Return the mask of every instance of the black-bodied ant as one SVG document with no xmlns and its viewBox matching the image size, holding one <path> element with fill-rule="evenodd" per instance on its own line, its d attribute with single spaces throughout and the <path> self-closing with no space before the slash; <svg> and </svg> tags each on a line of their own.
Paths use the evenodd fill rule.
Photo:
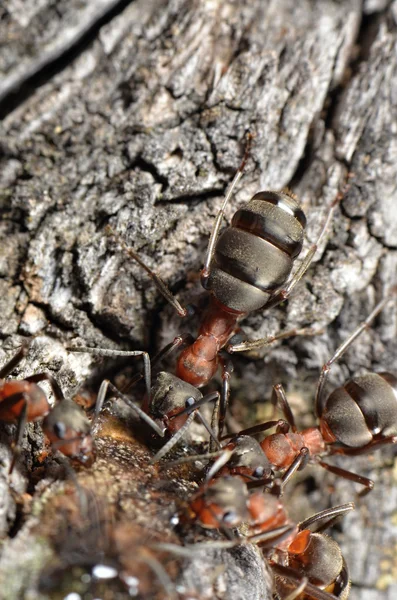
<svg viewBox="0 0 397 600">
<path fill-rule="evenodd" d="M 26 423 L 42 420 L 42 429 L 54 448 L 72 460 L 90 467 L 95 458 L 95 448 L 91 433 L 90 423 L 83 410 L 71 400 L 65 399 L 62 390 L 53 376 L 48 373 L 39 373 L 27 377 L 23 380 L 10 380 L 6 379 L 27 354 L 29 349 L 29 343 L 24 343 L 18 352 L 0 369 L 0 422 L 17 424 L 16 438 L 13 444 L 13 457 L 10 465 L 9 472 L 13 470 L 20 447 Z M 43 389 L 37 383 L 47 381 L 51 387 L 56 401 L 54 408 L 50 405 Z"/>
</svg>

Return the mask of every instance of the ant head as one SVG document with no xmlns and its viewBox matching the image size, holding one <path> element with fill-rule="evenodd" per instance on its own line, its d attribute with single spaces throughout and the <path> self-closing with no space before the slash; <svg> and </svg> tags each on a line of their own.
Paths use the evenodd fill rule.
<svg viewBox="0 0 397 600">
<path fill-rule="evenodd" d="M 63 400 L 54 406 L 43 422 L 43 430 L 50 441 L 61 452 L 65 455 L 87 466 L 91 465 L 95 459 L 95 451 L 94 442 L 91 435 L 91 428 L 89 420 L 83 410 L 71 400 Z"/>
<path fill-rule="evenodd" d="M 215 480 L 201 490 L 191 503 L 191 508 L 195 514 L 197 519 L 203 527 L 210 528 L 218 528 L 223 526 L 228 528 L 232 528 L 237 526 L 247 519 L 248 515 L 247 505 L 248 497 L 248 491 L 246 486 L 240 478 L 236 477 L 224 477 Z"/>
<path fill-rule="evenodd" d="M 179 418 L 173 416 L 186 408 L 191 401 L 192 405 L 203 397 L 200 391 L 190 384 L 167 372 L 160 372 L 157 377 L 152 389 L 152 399 L 150 412 L 152 417 L 157 420 L 161 421 L 165 420 L 167 423 L 167 427 L 172 433 L 178 430 L 185 422 L 188 416 L 186 413 Z M 171 421 L 167 420 L 171 417 L 175 417 Z"/>
<path fill-rule="evenodd" d="M 270 479 L 273 474 L 271 465 L 263 451 L 258 441 L 253 437 L 246 435 L 240 435 L 230 441 L 226 448 L 233 450 L 233 454 L 227 466 L 233 474 L 237 474 L 242 476 L 246 475 L 260 479 Z"/>
</svg>

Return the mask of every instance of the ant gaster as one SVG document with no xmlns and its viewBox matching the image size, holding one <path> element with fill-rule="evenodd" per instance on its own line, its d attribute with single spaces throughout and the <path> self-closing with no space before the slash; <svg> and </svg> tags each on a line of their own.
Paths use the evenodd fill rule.
<svg viewBox="0 0 397 600">
<path fill-rule="evenodd" d="M 13 470 L 20 447 L 26 423 L 43 419 L 42 426 L 43 431 L 53 446 L 67 457 L 87 466 L 91 465 L 95 458 L 95 448 L 90 432 L 90 423 L 82 409 L 72 401 L 65 399 L 62 391 L 54 377 L 48 373 L 40 373 L 27 377 L 23 380 L 5 380 L 27 354 L 29 347 L 29 343 L 24 343 L 21 348 L 9 362 L 4 365 L 0 371 L 0 422 L 17 424 L 16 440 L 13 445 L 13 458 L 10 465 L 9 472 Z M 42 388 L 37 383 L 47 381 L 51 387 L 56 401 L 55 405 L 52 409 Z"/>
</svg>

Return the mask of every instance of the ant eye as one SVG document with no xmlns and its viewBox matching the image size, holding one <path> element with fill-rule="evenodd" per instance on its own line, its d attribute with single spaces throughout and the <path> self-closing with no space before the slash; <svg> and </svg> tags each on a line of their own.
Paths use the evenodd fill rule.
<svg viewBox="0 0 397 600">
<path fill-rule="evenodd" d="M 223 522 L 230 524 L 232 524 L 236 522 L 237 520 L 237 515 L 236 513 L 232 511 L 225 512 L 222 518 Z"/>
<path fill-rule="evenodd" d="M 64 438 L 66 434 L 66 426 L 61 422 L 57 422 L 56 424 L 55 422 L 53 429 L 56 436 L 61 439 L 65 439 Z"/>
<path fill-rule="evenodd" d="M 185 403 L 186 407 L 189 407 L 195 404 L 195 399 L 192 397 L 190 397 L 186 399 Z"/>
<path fill-rule="evenodd" d="M 257 478 L 262 478 L 264 474 L 264 468 L 261 466 L 255 469 L 253 473 L 253 476 Z"/>
</svg>

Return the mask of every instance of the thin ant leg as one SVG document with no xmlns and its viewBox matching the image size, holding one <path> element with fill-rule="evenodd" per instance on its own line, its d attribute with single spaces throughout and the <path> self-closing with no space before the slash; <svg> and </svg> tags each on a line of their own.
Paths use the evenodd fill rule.
<svg viewBox="0 0 397 600">
<path fill-rule="evenodd" d="M 219 433 L 219 419 L 220 405 L 221 399 L 220 401 L 220 397 L 214 404 L 211 420 L 211 427 L 217 439 L 217 444 L 214 443 L 212 439 L 210 439 L 209 447 L 209 451 L 212 452 L 214 451 L 215 447 L 217 447 L 219 443 L 220 434 Z"/>
<path fill-rule="evenodd" d="M 139 559 L 146 564 L 150 568 L 157 578 L 166 593 L 166 597 L 172 600 L 178 600 L 178 596 L 174 585 L 168 574 L 164 568 L 161 564 L 156 558 L 148 556 L 143 556 L 140 553 Z"/>
<path fill-rule="evenodd" d="M 0 370 L 0 379 L 5 379 L 24 358 L 27 354 L 29 350 L 30 341 L 28 342 L 23 342 L 20 349 L 17 352 Z"/>
<path fill-rule="evenodd" d="M 144 351 L 126 351 L 106 349 L 101 348 L 81 347 L 68 347 L 67 350 L 74 352 L 88 353 L 95 355 L 112 357 L 121 356 L 127 357 L 130 356 L 142 356 L 144 364 L 144 375 L 147 397 L 148 395 L 149 406 L 150 404 L 151 392 L 151 367 L 150 358 L 148 353 Z"/>
<path fill-rule="evenodd" d="M 302 469 L 306 466 L 308 462 L 310 457 L 310 453 L 308 447 L 303 447 L 292 463 L 285 472 L 282 477 L 282 483 L 281 496 L 285 486 L 294 474 L 297 471 Z"/>
<path fill-rule="evenodd" d="M 290 426 L 292 431 L 296 433 L 297 429 L 294 417 L 285 392 L 284 388 L 282 384 L 276 384 L 273 388 L 271 401 L 272 400 L 273 403 L 276 399 L 276 405 L 278 404 L 287 422 Z"/>
<path fill-rule="evenodd" d="M 222 447 L 210 425 L 208 423 L 204 416 L 201 414 L 199 410 L 197 410 L 195 414 L 195 415 L 200 421 L 207 431 L 210 437 L 210 440 L 219 448 L 217 449 L 222 449 Z"/>
<path fill-rule="evenodd" d="M 57 402 L 59 402 L 65 399 L 63 392 L 55 378 L 51 374 L 47 373 L 39 373 L 25 378 L 25 382 L 26 381 L 34 383 L 38 383 L 44 381 L 48 382 L 53 392 L 55 398 Z"/>
<path fill-rule="evenodd" d="M 219 436 L 221 436 L 223 432 L 225 421 L 227 409 L 229 404 L 230 392 L 230 379 L 233 372 L 233 366 L 230 361 L 226 361 L 221 357 L 222 371 L 222 389 L 220 406 L 219 417 Z"/>
<path fill-rule="evenodd" d="M 342 446 L 334 445 L 329 446 L 328 453 L 331 454 L 338 454 L 346 456 L 356 456 L 364 454 L 370 452 L 386 445 L 393 444 L 397 444 L 397 436 L 390 436 L 385 438 L 373 441 L 361 448 L 350 448 Z"/>
<path fill-rule="evenodd" d="M 161 361 L 168 357 L 169 355 L 177 350 L 181 349 L 183 346 L 191 344 L 195 339 L 192 335 L 187 333 L 188 334 L 182 334 L 176 337 L 172 342 L 168 344 L 157 353 L 152 359 L 152 364 L 157 365 Z"/>
<path fill-rule="evenodd" d="M 27 421 L 28 399 L 21 393 L 21 399 L 25 401 L 18 419 L 16 435 L 12 450 L 13 454 L 9 469 L 9 475 L 11 475 L 20 452 L 20 449 L 25 428 Z"/>
<path fill-rule="evenodd" d="M 95 411 L 95 415 L 92 428 L 95 426 L 100 412 L 101 412 L 108 389 L 127 404 L 131 409 L 155 431 L 160 437 L 164 437 L 165 433 L 164 429 L 159 427 L 157 423 L 147 414 L 141 409 L 130 399 L 119 391 L 109 380 L 104 380 L 101 385 L 98 393 Z"/>
<path fill-rule="evenodd" d="M 151 547 L 158 550 L 167 551 L 178 556 L 191 558 L 196 553 L 208 549 L 229 549 L 246 544 L 266 542 L 270 540 L 267 545 L 271 545 L 274 538 L 277 538 L 277 543 L 279 543 L 289 536 L 294 531 L 295 526 L 285 525 L 277 528 L 271 531 L 258 534 L 251 536 L 235 538 L 232 540 L 216 540 L 204 542 L 199 542 L 191 545 L 181 546 L 170 543 L 157 543 L 151 544 Z M 329 600 L 329 596 L 325 599 Z M 330 597 L 334 600 L 334 596 Z"/>
<path fill-rule="evenodd" d="M 127 246 L 123 239 L 108 225 L 107 225 L 105 230 L 108 235 L 113 238 L 121 245 L 122 249 L 144 269 L 152 280 L 159 291 L 167 301 L 177 312 L 180 317 L 184 317 L 188 316 L 188 310 L 182 306 L 172 293 L 166 284 L 157 273 L 148 266 L 131 247 Z"/>
<path fill-rule="evenodd" d="M 284 600 L 294 600 L 298 599 L 305 590 L 309 581 L 307 577 L 303 577 L 300 585 L 292 592 L 285 597 Z"/>
<path fill-rule="evenodd" d="M 85 495 L 84 489 L 79 483 L 77 479 L 76 474 L 74 470 L 71 466 L 69 462 L 64 455 L 60 452 L 56 450 L 57 443 L 52 443 L 51 448 L 56 451 L 56 458 L 62 466 L 64 470 L 66 475 L 73 483 L 75 487 L 79 502 L 80 509 L 86 520 L 90 516 L 88 511 L 89 507 L 86 494 Z M 63 443 L 68 442 L 73 440 L 63 440 Z"/>
<path fill-rule="evenodd" d="M 255 340 L 246 340 L 237 344 L 229 344 L 226 348 L 227 352 L 232 353 L 248 351 L 258 349 L 272 344 L 276 341 L 293 337 L 304 336 L 312 336 L 321 335 L 325 331 L 322 329 L 316 329 L 309 327 L 300 329 L 296 328 L 281 332 L 275 335 Z"/>
<path fill-rule="evenodd" d="M 182 438 L 193 421 L 195 416 L 195 412 L 192 412 L 187 419 L 183 425 L 172 437 L 155 455 L 149 462 L 149 464 L 153 464 L 157 462 L 171 450 L 180 440 Z"/>
<path fill-rule="evenodd" d="M 225 213 L 225 209 L 236 187 L 242 176 L 250 152 L 253 135 L 249 133 L 247 136 L 247 141 L 244 156 L 234 177 L 228 188 L 222 205 L 217 214 L 210 237 L 205 260 L 203 268 L 201 272 L 201 281 L 202 285 L 206 290 L 206 286 L 210 273 L 211 263 L 213 259 L 216 245 L 218 239 L 219 233 Z"/>
<path fill-rule="evenodd" d="M 223 454 L 224 450 L 222 449 L 218 451 L 205 453 L 197 455 L 193 455 L 182 458 L 164 463 L 160 464 L 161 468 L 166 469 L 171 468 L 177 466 L 181 464 L 185 464 L 191 462 L 216 458 Z"/>
<path fill-rule="evenodd" d="M 211 467 L 208 472 L 205 479 L 207 484 L 209 483 L 220 469 L 225 466 L 232 456 L 234 452 L 233 450 L 227 450 L 225 449 Z"/>
<path fill-rule="evenodd" d="M 301 585 L 303 576 L 299 572 L 294 570 L 289 567 L 272 562 L 271 565 L 272 570 L 278 575 L 285 579 L 297 584 L 299 586 Z M 306 583 L 305 591 L 306 595 L 316 600 L 337 600 L 336 596 L 330 593 L 324 591 L 309 582 Z"/>
<path fill-rule="evenodd" d="M 323 365 L 321 374 L 318 383 L 315 400 L 315 410 L 317 417 L 322 415 L 324 407 L 324 388 L 330 371 L 333 364 L 342 357 L 345 352 L 360 335 L 364 330 L 368 329 L 370 325 L 377 315 L 382 311 L 385 306 L 392 298 L 396 293 L 397 289 L 395 286 L 375 307 L 365 320 L 360 324 L 357 327 L 338 348 L 328 362 Z"/>
<path fill-rule="evenodd" d="M 190 344 L 195 340 L 191 334 L 183 334 L 176 337 L 172 342 L 168 344 L 155 355 L 152 357 L 151 362 L 152 367 L 157 365 L 161 361 L 167 357 L 176 350 L 181 348 L 185 345 Z M 132 377 L 131 380 L 120 390 L 124 393 L 130 391 L 145 375 L 141 372 Z"/>
<path fill-rule="evenodd" d="M 221 441 L 235 437 L 237 435 L 254 435 L 275 427 L 277 428 L 277 433 L 288 433 L 290 427 L 288 423 L 284 420 L 281 419 L 277 421 L 271 421 L 264 423 L 245 429 L 241 431 L 237 434 L 228 434 L 221 437 Z"/>
<path fill-rule="evenodd" d="M 330 206 L 324 223 L 315 243 L 312 244 L 298 269 L 289 282 L 284 288 L 275 293 L 265 305 L 264 308 L 268 309 L 279 304 L 281 302 L 288 298 L 296 285 L 304 275 L 310 266 L 316 253 L 318 248 L 321 244 L 322 240 L 326 233 L 333 218 L 334 212 L 342 197 L 339 194 L 332 202 Z"/>
<path fill-rule="evenodd" d="M 301 531 L 308 528 L 315 523 L 325 520 L 325 521 L 320 527 L 315 530 L 318 534 L 329 528 L 334 522 L 338 518 L 355 509 L 355 504 L 351 502 L 346 504 L 341 505 L 330 508 L 317 513 L 306 519 L 298 524 L 299 530 Z"/>
<path fill-rule="evenodd" d="M 362 497 L 368 494 L 373 489 L 374 485 L 373 480 L 346 470 L 336 466 L 328 464 L 323 461 L 319 460 L 318 464 L 326 470 L 336 475 L 364 486 L 364 490 L 361 491 L 358 495 Z"/>
</svg>

